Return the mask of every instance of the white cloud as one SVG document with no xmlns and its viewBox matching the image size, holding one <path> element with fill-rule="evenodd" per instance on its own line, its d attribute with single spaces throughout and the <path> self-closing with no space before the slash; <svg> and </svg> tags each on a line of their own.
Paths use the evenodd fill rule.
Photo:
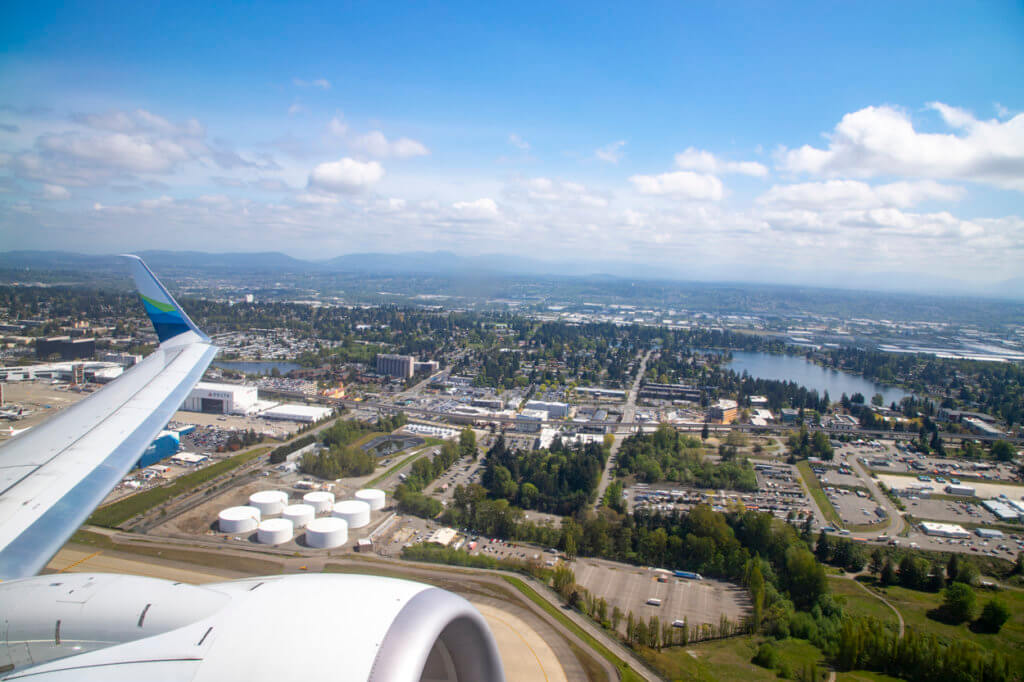
<svg viewBox="0 0 1024 682">
<path fill-rule="evenodd" d="M 296 200 L 300 203 L 314 205 L 329 205 L 338 203 L 338 198 L 334 196 L 311 193 L 304 193 L 296 196 Z"/>
<path fill-rule="evenodd" d="M 295 115 L 304 112 L 304 107 L 299 103 L 295 101 L 288 109 L 288 115 Z"/>
<path fill-rule="evenodd" d="M 511 184 L 505 190 L 510 197 L 531 201 L 554 202 L 565 204 L 576 204 L 600 208 L 608 205 L 608 199 L 590 191 L 582 184 L 566 181 L 554 180 L 543 177 L 538 177 Z"/>
<path fill-rule="evenodd" d="M 957 201 L 965 195 L 963 187 L 944 185 L 931 180 L 892 183 L 873 186 L 856 180 L 828 180 L 830 181 L 773 186 L 757 199 L 757 203 L 775 206 L 840 209 L 895 207 L 906 208 L 928 200 Z"/>
<path fill-rule="evenodd" d="M 374 131 L 359 137 L 351 143 L 354 148 L 376 158 L 407 158 L 428 155 L 429 151 L 426 146 L 419 142 L 408 138 L 401 138 L 389 141 L 380 131 Z"/>
<path fill-rule="evenodd" d="M 639 193 L 649 195 L 660 195 L 699 200 L 709 200 L 718 201 L 723 197 L 723 186 L 720 180 L 712 175 L 701 174 L 688 171 L 677 171 L 653 176 L 643 175 L 633 175 L 629 179 Z"/>
<path fill-rule="evenodd" d="M 50 184 L 43 184 L 43 194 L 45 198 L 53 200 L 62 200 L 69 199 L 71 196 L 70 192 L 63 186 Z"/>
<path fill-rule="evenodd" d="M 530 150 L 530 144 L 518 135 L 513 133 L 514 134 L 509 134 L 508 139 L 509 144 L 516 147 L 521 150 L 526 151 Z"/>
<path fill-rule="evenodd" d="M 348 130 L 348 125 L 340 118 L 342 117 L 334 116 L 328 124 L 328 132 L 332 135 L 339 137 L 345 136 Z"/>
<path fill-rule="evenodd" d="M 952 133 L 922 133 L 917 131 L 906 113 L 889 106 L 869 107 L 845 115 L 830 135 L 827 148 L 821 149 L 806 145 L 796 150 L 781 149 L 780 167 L 790 172 L 829 176 L 871 177 L 881 175 L 893 175 L 926 178 L 950 178 L 989 183 L 1002 187 L 1024 191 L 1024 113 L 1005 121 L 980 121 L 967 111 L 934 101 L 927 106 L 938 113 Z"/>
<path fill-rule="evenodd" d="M 59 135 L 44 135 L 37 139 L 37 146 L 44 152 L 61 155 L 101 165 L 115 167 L 136 172 L 166 173 L 190 157 L 189 152 L 178 142 L 168 139 L 156 139 L 119 133 L 105 135 L 89 136 L 68 133 Z"/>
<path fill-rule="evenodd" d="M 675 156 L 675 162 L 678 169 L 691 170 L 707 174 L 728 174 L 732 173 L 761 177 L 768 175 L 768 169 L 762 164 L 752 161 L 734 162 L 720 159 L 709 152 L 691 147 Z"/>
<path fill-rule="evenodd" d="M 327 79 L 323 78 L 307 81 L 301 79 L 295 78 L 292 83 L 298 87 L 315 87 L 324 90 L 328 90 L 331 88 L 331 84 Z"/>
<path fill-rule="evenodd" d="M 453 208 L 464 217 L 472 219 L 492 219 L 497 217 L 499 212 L 496 202 L 490 198 L 483 198 L 472 201 L 453 202 Z"/>
<path fill-rule="evenodd" d="M 322 163 L 314 168 L 309 177 L 309 185 L 314 188 L 335 193 L 351 193 L 360 191 L 377 182 L 384 176 L 384 170 L 380 164 L 375 161 L 364 163 L 348 158 L 343 158 L 338 161 Z"/>
<path fill-rule="evenodd" d="M 623 149 L 627 142 L 623 140 L 618 140 L 598 149 L 594 153 L 596 158 L 603 161 L 616 164 L 623 158 L 624 154 Z"/>
<path fill-rule="evenodd" d="M 109 132 L 131 134 L 153 133 L 171 137 L 188 137 L 199 138 L 205 136 L 205 128 L 194 118 L 179 124 L 172 123 L 168 119 L 143 109 L 137 109 L 133 111 L 111 111 L 87 114 L 75 114 L 71 117 L 73 121 L 90 128 Z"/>
</svg>

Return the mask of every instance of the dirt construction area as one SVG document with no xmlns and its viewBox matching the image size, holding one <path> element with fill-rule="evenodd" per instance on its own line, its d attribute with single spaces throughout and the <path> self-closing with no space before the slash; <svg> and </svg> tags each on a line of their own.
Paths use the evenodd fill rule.
<svg viewBox="0 0 1024 682">
<path fill-rule="evenodd" d="M 596 597 L 603 597 L 608 601 L 609 609 L 616 606 L 625 614 L 630 612 L 646 621 L 652 616 L 657 616 L 662 623 L 687 620 L 692 627 L 701 623 L 718 624 L 723 613 L 733 622 L 740 622 L 750 608 L 749 594 L 739 586 L 727 582 L 709 579 L 697 580 L 680 579 L 646 568 L 590 559 L 575 561 L 572 567 L 578 583 Z M 648 605 L 650 599 L 661 599 L 660 606 Z M 659 577 L 667 581 L 659 583 Z"/>
</svg>

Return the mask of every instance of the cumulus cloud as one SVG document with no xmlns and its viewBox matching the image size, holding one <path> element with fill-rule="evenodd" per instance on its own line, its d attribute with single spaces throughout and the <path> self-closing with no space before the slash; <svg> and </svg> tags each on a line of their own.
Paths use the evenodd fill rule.
<svg viewBox="0 0 1024 682">
<path fill-rule="evenodd" d="M 946 178 L 985 182 L 1001 187 L 1024 191 L 1024 113 L 1007 120 L 978 120 L 968 111 L 937 102 L 928 105 L 953 133 L 919 133 L 907 113 L 889 106 L 869 107 L 845 115 L 828 137 L 828 146 L 823 149 L 806 145 L 797 149 L 780 151 L 780 167 L 790 172 L 816 175 L 865 177 L 892 175 L 926 178 Z"/>
<path fill-rule="evenodd" d="M 765 205 L 813 208 L 849 209 L 860 208 L 877 208 L 890 206 L 906 208 L 928 200 L 953 201 L 961 199 L 965 193 L 963 187 L 946 185 L 930 180 L 907 182 L 898 182 L 873 186 L 861 181 L 849 180 L 828 180 L 830 181 L 773 186 L 756 200 Z"/>
<path fill-rule="evenodd" d="M 629 180 L 640 194 L 650 195 L 669 196 L 678 198 L 719 201 L 723 195 L 723 186 L 720 180 L 715 176 L 687 171 L 677 171 L 658 175 L 632 175 Z"/>
<path fill-rule="evenodd" d="M 508 135 L 508 143 L 517 148 L 524 151 L 528 151 L 530 148 L 530 144 L 518 135 L 513 133 Z"/>
<path fill-rule="evenodd" d="M 324 78 L 320 78 L 308 81 L 297 78 L 293 79 L 293 84 L 299 87 L 312 87 L 324 90 L 329 90 L 331 86 L 330 82 Z"/>
<path fill-rule="evenodd" d="M 69 199 L 71 196 L 70 192 L 63 186 L 50 184 L 43 184 L 43 194 L 45 198 L 52 200 L 62 200 Z"/>
<path fill-rule="evenodd" d="M 389 141 L 381 131 L 373 131 L 355 139 L 352 143 L 353 148 L 377 158 L 408 158 L 428 155 L 429 151 L 426 146 L 419 142 L 405 137 Z"/>
<path fill-rule="evenodd" d="M 739 162 L 722 160 L 709 152 L 691 147 L 675 156 L 676 166 L 681 169 L 696 171 L 701 173 L 718 175 L 725 174 L 740 174 L 758 177 L 765 177 L 768 173 L 768 169 L 762 164 L 752 161 L 743 161 Z"/>
<path fill-rule="evenodd" d="M 309 177 L 309 187 L 333 193 L 353 193 L 361 191 L 379 181 L 384 175 L 384 170 L 378 162 L 374 161 L 363 163 L 350 158 L 343 158 L 338 161 L 322 163 L 314 168 Z"/>
<path fill-rule="evenodd" d="M 611 143 L 594 151 L 595 157 L 600 160 L 611 163 L 616 164 L 624 157 L 624 147 L 627 141 L 620 140 Z"/>
<path fill-rule="evenodd" d="M 452 204 L 453 208 L 463 217 L 471 219 L 479 219 L 486 220 L 496 218 L 499 212 L 496 202 L 490 198 L 481 198 L 473 201 L 466 201 L 456 202 Z"/>
</svg>

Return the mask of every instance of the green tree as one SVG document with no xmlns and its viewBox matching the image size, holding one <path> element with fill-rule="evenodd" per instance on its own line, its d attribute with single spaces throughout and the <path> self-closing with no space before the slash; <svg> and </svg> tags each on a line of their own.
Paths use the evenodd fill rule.
<svg viewBox="0 0 1024 682">
<path fill-rule="evenodd" d="M 1010 611 L 1006 604 L 1001 600 L 997 598 L 991 598 L 984 606 L 977 622 L 978 627 L 985 632 L 994 633 L 998 633 L 1001 628 L 1010 617 Z"/>
<path fill-rule="evenodd" d="M 462 457 L 468 457 L 477 458 L 476 435 L 472 428 L 467 426 L 460 432 L 459 443 L 459 452 Z"/>
<path fill-rule="evenodd" d="M 560 562 L 556 567 L 553 573 L 553 586 L 555 590 L 564 600 L 568 601 L 569 596 L 574 590 L 576 582 L 574 573 L 568 565 Z"/>
<path fill-rule="evenodd" d="M 886 558 L 879 576 L 879 582 L 884 586 L 889 586 L 895 584 L 897 581 L 897 574 L 892 562 L 887 558 Z"/>
<path fill-rule="evenodd" d="M 973 589 L 965 584 L 956 582 L 945 589 L 943 602 L 941 608 L 943 614 L 955 623 L 973 620 L 976 604 L 976 596 Z"/>
<path fill-rule="evenodd" d="M 993 443 L 991 450 L 993 457 L 1000 461 L 1011 461 L 1015 454 L 1014 449 L 1010 443 L 1004 440 L 998 440 Z"/>
</svg>

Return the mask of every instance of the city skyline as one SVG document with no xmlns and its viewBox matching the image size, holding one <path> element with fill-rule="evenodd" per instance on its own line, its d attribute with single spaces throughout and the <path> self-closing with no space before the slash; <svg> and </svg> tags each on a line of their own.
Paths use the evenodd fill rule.
<svg viewBox="0 0 1024 682">
<path fill-rule="evenodd" d="M 987 285 L 1017 277 L 1024 250 L 1024 185 L 1023 10 L 1009 3 L 959 7 L 900 4 L 706 8 L 650 6 L 596 12 L 586 6 L 484 8 L 467 5 L 337 8 L 333 6 L 226 8 L 20 7 L 2 31 L 7 48 L 0 65 L 0 234 L 4 250 L 57 248 L 92 253 L 155 249 L 278 251 L 306 259 L 360 252 L 450 251 L 466 257 L 501 252 L 545 261 L 649 264 L 686 279 L 806 282 L 890 273 Z"/>
</svg>

